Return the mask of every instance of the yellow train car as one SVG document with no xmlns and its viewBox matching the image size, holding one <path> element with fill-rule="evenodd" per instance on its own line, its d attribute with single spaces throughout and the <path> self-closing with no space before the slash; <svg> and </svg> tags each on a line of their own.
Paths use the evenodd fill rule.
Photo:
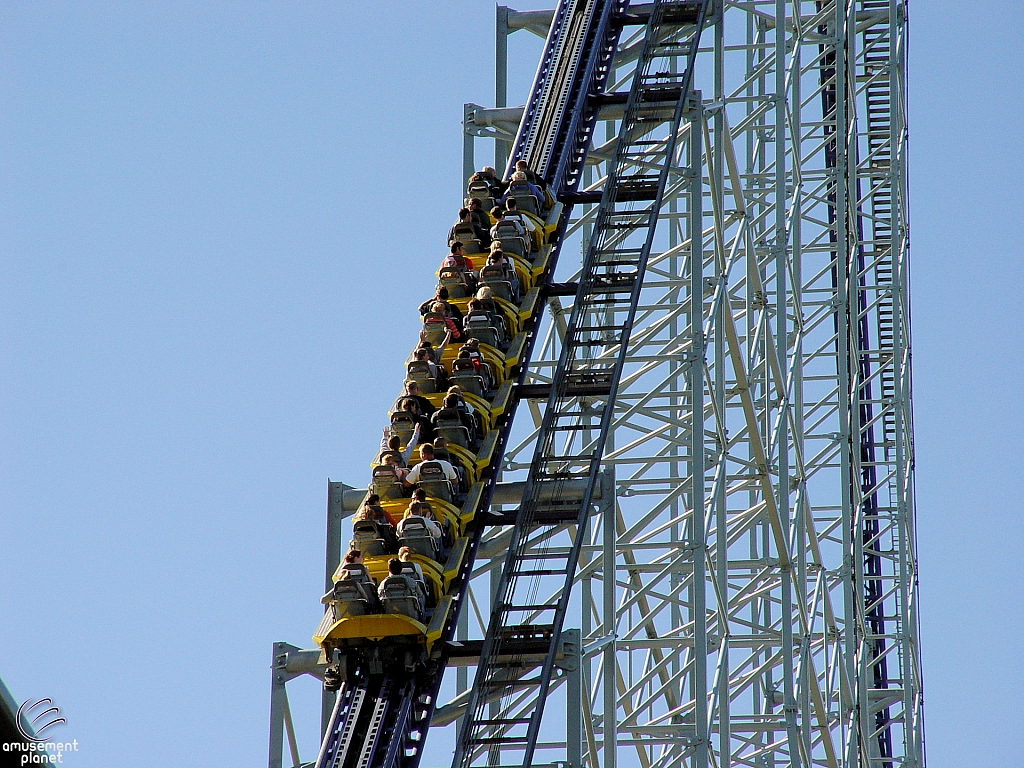
<svg viewBox="0 0 1024 768">
<path fill-rule="evenodd" d="M 409 671 L 430 658 L 455 609 L 457 583 L 470 554 L 470 529 L 485 492 L 485 482 L 501 437 L 498 428 L 511 405 L 513 394 L 512 378 L 521 363 L 527 342 L 526 328 L 538 309 L 541 293 L 536 283 L 545 270 L 551 254 L 550 244 L 560 217 L 558 204 L 546 222 L 535 217 L 538 251 L 531 260 L 516 256 L 511 259 L 521 286 L 521 300 L 518 305 L 495 296 L 494 301 L 511 334 L 505 349 L 483 343 L 479 345 L 481 356 L 493 373 L 492 387 L 485 397 L 463 390 L 463 397 L 478 418 L 483 437 L 475 451 L 449 442 L 446 446 L 452 465 L 464 469 L 465 485 L 450 501 L 427 492 L 427 500 L 437 522 L 445 529 L 449 543 L 436 560 L 420 553 L 409 558 L 420 567 L 427 588 L 426 608 L 418 618 L 400 613 L 362 612 L 350 610 L 347 604 L 324 597 L 328 607 L 312 638 L 323 651 L 323 658 L 332 664 L 334 677 L 343 681 L 353 655 L 371 674 L 389 664 L 403 663 Z M 397 526 L 406 512 L 410 498 L 382 498 L 380 504 L 391 524 Z M 388 563 L 395 555 L 366 556 L 363 565 L 377 584 L 388 575 Z M 444 349 L 438 364 L 451 376 L 459 345 L 454 342 Z M 423 394 L 435 408 L 441 407 L 445 392 Z M 465 312 L 469 298 L 449 300 Z M 344 575 L 340 566 L 334 580 L 336 584 Z M 395 402 L 390 418 L 404 398 L 400 396 Z M 416 466 L 419 456 L 412 456 L 408 465 Z"/>
</svg>

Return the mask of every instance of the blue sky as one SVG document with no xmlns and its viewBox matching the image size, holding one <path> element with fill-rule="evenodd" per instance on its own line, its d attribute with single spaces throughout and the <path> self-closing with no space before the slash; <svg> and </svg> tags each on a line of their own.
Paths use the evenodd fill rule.
<svg viewBox="0 0 1024 768">
<path fill-rule="evenodd" d="M 492 101 L 493 4 L 467 1 L 442 4 L 256 3 L 6 2 L 0 8 L 0 672 L 16 697 L 53 696 L 81 745 L 78 766 L 260 765 L 265 762 L 271 642 L 306 644 L 319 615 L 326 478 L 361 483 L 416 326 L 415 307 L 432 292 L 427 276 L 460 196 L 462 103 Z M 1023 765 L 1016 737 L 1024 710 L 1022 562 L 1022 374 L 1021 151 L 1021 3 L 995 2 L 971 6 L 937 0 L 912 4 L 911 124 L 915 402 L 927 734 L 931 767 Z M 316 686 L 299 684 L 294 703 L 304 755 L 314 752 Z M 522 99 L 539 45 L 521 32 L 512 38 L 512 55 L 525 57 L 509 100 Z"/>
</svg>

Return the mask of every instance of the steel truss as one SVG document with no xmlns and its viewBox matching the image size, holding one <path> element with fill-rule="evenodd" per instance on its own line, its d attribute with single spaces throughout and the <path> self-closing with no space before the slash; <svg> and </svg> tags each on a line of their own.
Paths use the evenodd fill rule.
<svg viewBox="0 0 1024 768">
<path fill-rule="evenodd" d="M 924 766 L 921 665 L 919 658 L 910 355 L 906 141 L 906 5 L 884 0 L 845 2 L 719 2 L 704 33 L 695 84 L 702 92 L 676 136 L 682 160 L 670 176 L 629 343 L 602 465 L 602 484 L 582 547 L 566 625 L 582 630 L 582 681 L 555 675 L 549 708 L 569 712 L 569 746 L 560 716 L 545 718 L 534 764 L 567 760 L 592 766 L 865 766 Z M 461 636 L 481 639 L 512 529 L 492 528 L 481 545 Z M 502 469 L 504 480 L 525 480 L 545 412 L 546 398 L 528 401 L 533 423 L 518 423 Z M 529 382 L 549 385 L 560 356 L 569 308 L 553 295 L 539 359 L 530 365 Z M 622 109 L 607 104 L 605 140 L 596 139 L 584 186 L 601 191 L 615 151 Z M 466 133 L 502 139 L 519 117 L 505 105 L 500 75 L 495 112 L 467 104 Z M 623 34 L 609 91 L 629 90 L 643 27 Z M 499 8 L 499 76 L 504 35 L 514 28 L 535 29 L 541 16 Z M 515 697 L 490 703 L 490 721 L 513 720 L 536 703 Z M 454 701 L 438 709 L 446 723 L 465 708 L 468 677 L 459 667 Z M 569 228 L 586 250 L 598 207 L 578 206 L 583 215 Z M 495 724 L 488 764 L 503 764 L 502 728 Z M 532 545 L 557 547 L 558 528 L 544 528 Z M 616 357 L 618 344 L 593 347 L 594 364 Z"/>
</svg>

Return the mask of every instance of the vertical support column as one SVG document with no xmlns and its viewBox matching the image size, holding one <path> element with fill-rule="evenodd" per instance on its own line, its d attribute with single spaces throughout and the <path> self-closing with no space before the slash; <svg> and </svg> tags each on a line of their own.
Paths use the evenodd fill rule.
<svg viewBox="0 0 1024 768">
<path fill-rule="evenodd" d="M 297 768 L 301 765 L 294 728 L 289 702 L 287 696 L 286 690 L 283 698 L 284 710 L 284 722 L 293 766 Z"/>
<path fill-rule="evenodd" d="M 346 489 L 353 490 L 353 488 L 341 482 L 332 482 L 329 480 L 328 489 L 327 527 L 325 569 L 325 593 L 333 587 L 333 575 L 341 561 L 342 539 L 342 522 L 344 515 L 343 497 Z M 321 712 L 321 739 L 326 735 L 337 694 L 325 689 L 322 691 Z"/>
<path fill-rule="evenodd" d="M 562 643 L 565 656 L 562 666 L 567 675 L 566 684 L 566 760 L 568 768 L 582 768 L 582 745 L 583 737 L 582 726 L 583 710 L 582 690 L 582 644 L 581 629 L 569 629 L 562 632 Z"/>
<path fill-rule="evenodd" d="M 689 471 L 691 487 L 692 524 L 694 655 L 693 688 L 696 738 L 693 763 L 694 768 L 708 768 L 710 758 L 707 665 L 708 644 L 706 610 L 707 585 L 706 560 L 704 422 L 704 380 L 705 342 L 702 325 L 703 307 L 703 214 L 702 139 L 703 113 L 701 91 L 694 91 L 690 97 L 688 160 L 690 184 L 689 218 L 690 252 L 688 299 L 687 311 L 692 354 L 689 375 L 689 399 L 693 410 L 690 446 L 690 464 Z"/>
<path fill-rule="evenodd" d="M 615 465 L 604 465 L 602 475 L 601 509 L 602 529 L 602 634 L 607 640 L 603 653 L 602 667 L 603 671 L 603 736 L 604 768 L 617 768 L 617 729 L 616 644 L 613 638 L 615 632 L 616 596 L 615 580 L 617 563 L 616 554 L 616 506 Z"/>
<path fill-rule="evenodd" d="M 792 197 L 792 206 L 789 229 L 789 244 L 792 267 L 793 321 L 792 388 L 788 395 L 789 403 L 787 407 L 793 414 L 791 439 L 794 457 L 804 457 L 804 441 L 803 332 L 802 301 L 796 300 L 803 292 L 803 277 L 802 270 L 803 170 L 801 165 L 803 132 L 801 79 L 794 76 L 791 86 L 792 91 L 789 111 L 793 134 L 790 140 L 792 144 L 792 183 L 796 188 Z M 801 743 L 804 759 L 810 763 L 812 752 L 812 715 L 810 699 L 811 685 L 818 685 L 812 674 L 813 665 L 810 630 L 808 626 L 801 628 L 799 640 L 799 663 L 797 688 Z M 797 567 L 795 585 L 795 592 L 800 612 L 808 611 L 808 569 L 807 532 L 810 513 L 806 490 L 806 481 L 798 465 L 799 478 L 796 489 L 797 502 L 793 512 Z M 794 36 L 792 49 L 793 71 L 802 72 L 801 41 Z M 799 3 L 794 8 L 794 14 L 799 13 Z"/>
<path fill-rule="evenodd" d="M 716 573 L 719 601 L 719 682 L 716 697 L 718 704 L 719 768 L 731 768 L 730 669 L 729 617 L 728 544 L 726 493 L 727 473 L 725 454 L 727 447 L 726 424 L 722 423 L 717 458 L 720 464 L 713 502 L 715 511 Z M 714 338 L 714 395 L 717 412 L 725 423 L 726 404 L 725 343 L 725 312 L 732 312 L 726 282 L 727 274 L 726 265 L 716 260 L 716 277 L 723 282 L 719 289 L 724 295 L 713 318 Z M 724 211 L 725 145 L 725 112 L 723 106 L 715 111 L 713 118 L 713 136 L 714 146 L 705 148 L 705 152 L 712 152 L 714 208 L 718 211 Z M 720 105 L 724 98 L 724 0 L 714 0 L 714 102 Z M 724 256 L 725 243 L 719 243 Z"/>
<path fill-rule="evenodd" d="M 787 189 L 787 110 L 786 61 L 787 17 L 786 0 L 776 0 L 774 111 L 775 172 L 774 209 L 775 349 L 783 387 L 788 378 L 788 241 L 786 215 Z M 793 565 L 781 568 L 781 613 L 784 711 L 787 730 L 790 765 L 795 768 L 802 765 L 794 658 Z M 776 399 L 780 403 L 778 416 L 779 422 L 775 452 L 777 467 L 777 505 L 785 542 L 791 542 L 790 477 L 789 461 L 790 455 L 788 421 L 786 415 L 789 405 L 786 391 L 776 391 Z"/>
<path fill-rule="evenodd" d="M 680 264 L 683 260 L 674 253 L 682 237 L 682 229 L 677 215 L 679 211 L 679 194 L 673 194 L 668 202 L 668 249 L 672 254 L 668 260 L 668 274 L 681 285 L 683 276 L 680 272 Z M 672 525 L 669 532 L 675 566 L 670 575 L 670 588 L 673 595 L 681 590 L 684 582 L 684 558 L 679 548 L 685 544 L 685 523 L 679 522 Z M 685 377 L 686 373 L 681 363 L 674 360 L 669 362 L 670 385 L 669 406 L 671 417 L 679 422 L 683 422 L 685 405 L 684 399 L 674 394 L 680 390 L 680 378 Z M 682 439 L 683 430 L 673 423 L 668 432 L 672 443 L 668 453 L 672 458 L 669 464 L 669 477 L 671 483 L 681 484 L 681 467 L 679 443 Z M 670 626 L 674 632 L 684 625 L 683 608 L 677 601 L 673 601 L 670 610 Z M 670 515 L 673 520 L 682 521 L 684 508 L 681 495 L 675 495 L 670 502 Z M 682 679 L 682 653 L 671 653 L 670 675 L 677 681 Z M 674 314 L 669 323 L 669 338 L 678 338 L 680 334 L 680 319 Z M 670 302 L 678 304 L 680 299 L 680 291 L 677 287 L 667 296 Z M 670 62 L 670 72 L 674 75 L 678 73 L 678 57 L 671 57 Z M 669 187 L 673 181 L 670 168 Z"/>
<path fill-rule="evenodd" d="M 616 655 L 617 645 L 614 640 L 617 597 L 615 582 L 618 564 L 616 555 L 618 506 L 614 464 L 607 464 L 602 467 L 602 486 L 601 507 L 602 529 L 602 635 L 607 642 L 602 652 L 602 690 L 603 696 L 602 711 L 604 768 L 617 768 L 617 664 Z M 618 133 L 614 120 L 605 120 L 605 141 L 611 141 Z M 605 456 L 614 446 L 615 432 L 611 429 L 605 449 Z M 614 58 L 607 82 L 613 83 L 617 80 Z M 582 246 L 589 247 L 589 237 Z M 605 168 L 606 174 L 610 165 L 606 163 Z M 596 755 L 592 762 L 596 766 Z"/>
<path fill-rule="evenodd" d="M 835 210 L 836 322 L 839 405 L 842 518 L 844 621 L 844 679 L 841 685 L 841 698 L 847 735 L 845 765 L 859 765 L 861 746 L 860 714 L 856 704 L 859 694 L 859 678 L 857 665 L 859 636 L 857 596 L 859 587 L 856 574 L 859 567 L 854 557 L 854 502 L 853 441 L 857 438 L 852 395 L 849 261 L 851 253 L 848 184 L 850 178 L 849 157 L 847 43 L 851 42 L 847 21 L 849 10 L 844 3 L 836 3 L 833 23 L 835 44 Z"/>
<path fill-rule="evenodd" d="M 899 546 L 901 593 L 901 644 L 904 708 L 904 746 L 907 768 L 919 768 L 923 761 L 923 727 L 921 707 L 921 687 L 916 588 L 917 579 L 916 536 L 913 466 L 911 397 L 909 291 L 907 224 L 906 113 L 906 5 L 895 0 L 889 0 L 889 33 L 890 37 L 889 70 L 892 117 L 890 132 L 891 168 L 894 183 L 892 241 L 895 285 L 893 301 L 895 406 L 896 414 L 897 517 L 899 528 Z"/>
<path fill-rule="evenodd" d="M 604 768 L 617 768 L 618 727 L 617 716 L 617 645 L 615 641 L 617 604 L 616 576 L 618 567 L 616 548 L 618 537 L 617 521 L 619 517 L 615 468 L 615 464 L 605 464 L 602 469 L 601 515 L 602 519 L 602 634 L 606 644 L 602 652 L 602 688 L 603 698 L 602 709 Z M 615 120 L 608 120 L 604 122 L 606 141 L 610 141 L 618 135 Z M 615 449 L 615 429 L 610 429 L 605 447 L 605 456 Z M 616 71 L 613 65 L 609 74 L 608 83 L 615 83 Z M 589 237 L 582 244 L 583 248 L 589 248 Z M 606 163 L 605 168 L 606 174 L 611 163 Z M 592 228 L 590 236 L 595 236 Z M 596 756 L 592 762 L 596 766 Z"/>
<path fill-rule="evenodd" d="M 507 106 L 507 79 L 508 49 L 507 44 L 509 32 L 508 23 L 509 7 L 498 5 L 496 9 L 495 42 L 495 107 L 499 108 Z M 500 138 L 495 138 L 494 147 L 494 167 L 499 174 L 504 174 L 508 160 L 509 144 Z"/>
<path fill-rule="evenodd" d="M 769 97 L 768 68 L 769 51 L 767 47 L 768 26 L 766 20 L 748 14 L 748 42 L 755 47 L 748 61 L 748 72 L 757 72 L 753 95 L 764 101 Z M 751 214 L 765 222 L 758 231 L 767 241 L 768 211 L 768 186 L 763 174 L 768 165 L 768 141 L 762 140 L 748 144 L 749 154 L 748 172 L 756 178 L 757 197 L 752 203 Z M 776 743 L 775 719 L 774 710 L 779 682 L 776 677 L 776 665 L 769 665 L 761 683 L 761 703 L 769 725 L 759 738 L 758 745 L 763 748 Z M 745 363 L 753 388 L 752 397 L 757 400 L 763 411 L 766 398 L 764 378 L 756 371 L 755 356 L 763 353 L 763 349 L 755 350 L 752 345 L 748 348 Z M 766 269 L 762 262 L 761 243 L 755 243 L 747 252 L 748 281 L 765 283 Z M 771 557 L 771 537 L 769 523 L 765 520 L 760 523 L 760 537 L 755 541 L 752 553 L 759 557 Z M 767 322 L 757 317 L 763 313 L 752 311 L 755 304 L 750 301 L 751 293 L 747 290 L 747 339 L 764 330 L 762 323 Z M 770 627 L 774 624 L 775 601 L 769 597 L 758 602 L 759 626 Z M 757 126 L 767 134 L 770 114 L 755 117 Z M 776 768 L 776 750 L 769 749 L 765 763 L 767 768 Z M 773 652 L 766 647 L 763 659 L 767 663 Z M 749 505 L 757 503 L 758 496 L 752 493 L 749 498 Z M 768 296 L 755 297 L 757 302 L 767 302 Z M 771 342 L 765 339 L 759 343 L 761 347 Z M 762 424 L 762 434 L 768 433 Z"/>
<path fill-rule="evenodd" d="M 755 23 L 754 14 L 745 14 L 745 38 L 747 49 L 745 56 L 745 72 L 754 72 L 761 55 L 760 50 L 755 44 L 760 38 L 761 23 Z M 763 94 L 763 76 L 748 78 L 742 110 L 744 119 L 750 120 L 753 112 L 754 98 Z M 749 235 L 744 238 L 744 264 L 748 286 L 758 278 L 759 268 L 756 250 Z M 744 336 L 748 339 L 752 338 L 755 321 L 753 290 L 743 290 L 744 305 L 743 310 Z M 754 686 L 752 711 L 759 714 L 768 712 L 770 708 L 767 703 L 768 673 Z M 744 173 L 752 179 L 758 167 L 757 162 L 763 141 L 754 145 L 748 141 L 744 146 Z M 748 555 L 752 560 L 759 556 L 760 549 L 759 524 L 751 529 L 748 544 Z M 765 600 L 754 600 L 750 602 L 749 619 L 752 626 L 757 626 L 762 620 Z M 761 749 L 772 734 L 767 730 L 752 737 L 752 745 Z M 753 490 L 747 493 L 748 507 L 758 502 Z M 770 755 L 764 761 L 766 768 L 773 768 Z M 751 212 L 757 209 L 757 200 L 750 200 Z M 749 368 L 744 361 L 741 365 L 745 373 L 749 373 Z M 760 651 L 754 658 L 759 663 L 762 657 Z M 732 311 L 730 304 L 725 303 L 726 311 Z"/>
<path fill-rule="evenodd" d="M 489 573 L 489 605 L 493 606 L 497 604 L 498 592 L 500 585 L 502 571 L 501 568 L 492 568 Z M 491 744 L 487 752 L 487 766 L 497 766 L 501 764 L 502 747 L 500 743 L 496 742 Z M 500 700 L 491 702 L 488 706 L 489 717 L 499 719 L 502 705 Z M 482 674 L 481 668 L 477 666 L 477 674 Z"/>
<path fill-rule="evenodd" d="M 581 642 L 592 640 L 594 636 L 593 619 L 593 614 L 590 608 L 593 604 L 594 575 L 592 574 L 581 580 Z M 584 545 L 582 549 L 579 567 L 581 573 L 594 558 L 593 552 L 588 551 L 597 545 L 594 536 L 596 527 L 592 520 L 588 519 L 584 533 Z M 580 667 L 581 685 L 585 685 L 587 691 L 592 690 L 592 684 L 590 662 L 580 657 Z M 585 442 L 591 438 L 584 436 Z M 595 755 L 591 760 L 597 760 Z"/>
<path fill-rule="evenodd" d="M 325 592 L 330 590 L 333 585 L 332 576 L 341 562 L 342 539 L 342 522 L 344 515 L 343 499 L 345 490 L 353 490 L 353 488 L 341 482 L 333 482 L 329 480 L 328 488 L 327 525 L 325 571 Z"/>
<path fill-rule="evenodd" d="M 457 622 L 456 636 L 459 641 L 467 640 L 469 636 L 469 607 L 464 605 L 460 610 Z M 469 688 L 468 668 L 461 665 L 457 668 L 456 675 L 456 694 L 460 695 Z M 461 723 L 456 730 L 461 729 Z"/>
<path fill-rule="evenodd" d="M 268 768 L 283 768 L 284 729 L 286 702 L 286 690 L 285 686 L 287 677 L 281 657 L 286 653 L 287 643 L 278 642 L 273 644 L 273 651 L 271 668 L 272 672 L 272 680 L 270 714 L 270 728 Z"/>
<path fill-rule="evenodd" d="M 861 295 L 860 258 L 864 245 L 863 208 L 860 196 L 860 152 L 857 116 L 857 72 L 858 30 L 856 20 L 857 3 L 850 3 L 845 9 L 844 27 L 845 67 L 836 74 L 845 78 L 846 118 L 842 127 L 844 144 L 846 209 L 842 212 L 847 218 L 845 247 L 846 301 L 850 387 L 849 433 L 851 442 L 850 462 L 852 482 L 852 499 L 851 508 L 853 612 L 849 620 L 855 634 L 855 653 L 854 702 L 859 743 L 857 757 L 867 766 L 880 758 L 879 741 L 874 732 L 876 722 L 871 709 L 871 689 L 874 683 L 874 666 L 873 639 L 867 636 L 872 632 L 865 615 L 865 598 L 868 588 L 865 565 L 864 536 L 868 524 L 863 482 L 862 433 L 863 426 L 862 399 L 864 392 L 861 353 L 861 330 L 860 313 Z"/>
<path fill-rule="evenodd" d="M 460 197 L 462 197 L 466 188 L 466 183 L 469 178 L 475 171 L 475 136 L 469 132 L 469 121 L 475 105 L 471 104 L 464 104 L 463 131 L 463 158 L 462 177 L 460 181 Z"/>
<path fill-rule="evenodd" d="M 285 642 L 277 642 L 273 644 L 271 705 L 270 720 L 269 768 L 283 768 L 283 754 L 284 740 L 286 735 L 291 757 L 291 765 L 297 766 L 301 763 L 287 695 L 286 683 L 301 672 L 289 671 L 288 667 L 290 659 L 295 658 L 292 654 L 305 655 L 307 661 L 310 654 L 315 658 L 317 654 L 315 651 L 303 651 Z"/>
</svg>

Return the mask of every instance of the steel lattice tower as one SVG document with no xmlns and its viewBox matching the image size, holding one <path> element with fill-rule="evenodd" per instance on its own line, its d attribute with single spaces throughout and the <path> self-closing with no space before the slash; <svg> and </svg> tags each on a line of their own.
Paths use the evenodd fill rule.
<svg viewBox="0 0 1024 768">
<path fill-rule="evenodd" d="M 694 95 L 678 135 L 677 163 L 671 174 L 604 457 L 602 484 L 580 563 L 566 644 L 557 697 L 569 716 L 564 728 L 551 705 L 537 760 L 591 766 L 912 766 L 924 766 L 921 663 L 919 658 L 909 315 L 906 92 L 907 5 L 887 0 L 793 2 L 717 2 L 698 53 Z M 515 29 L 545 32 L 545 13 L 498 8 L 497 110 L 466 105 L 467 169 L 473 165 L 472 136 L 495 136 L 497 162 L 503 161 L 520 112 L 505 105 L 505 38 Z M 481 545 L 462 637 L 480 637 L 507 540 L 508 529 L 494 528 Z M 544 403 L 531 400 L 532 423 L 520 423 L 502 469 L 504 481 L 521 480 L 529 464 Z M 541 356 L 530 367 L 531 382 L 546 383 L 558 358 L 567 308 L 552 296 Z M 599 190 L 615 147 L 619 115 L 610 104 L 590 157 L 585 186 Z M 628 89 L 643 29 L 622 37 L 609 90 Z M 436 724 L 450 723 L 464 711 L 467 671 L 458 669 L 456 698 L 436 712 Z M 586 247 L 593 210 L 570 227 Z M 488 763 L 502 764 L 501 731 Z M 512 716 L 523 702 L 495 702 Z M 596 348 L 593 355 L 614 355 L 618 348 Z"/>
</svg>

